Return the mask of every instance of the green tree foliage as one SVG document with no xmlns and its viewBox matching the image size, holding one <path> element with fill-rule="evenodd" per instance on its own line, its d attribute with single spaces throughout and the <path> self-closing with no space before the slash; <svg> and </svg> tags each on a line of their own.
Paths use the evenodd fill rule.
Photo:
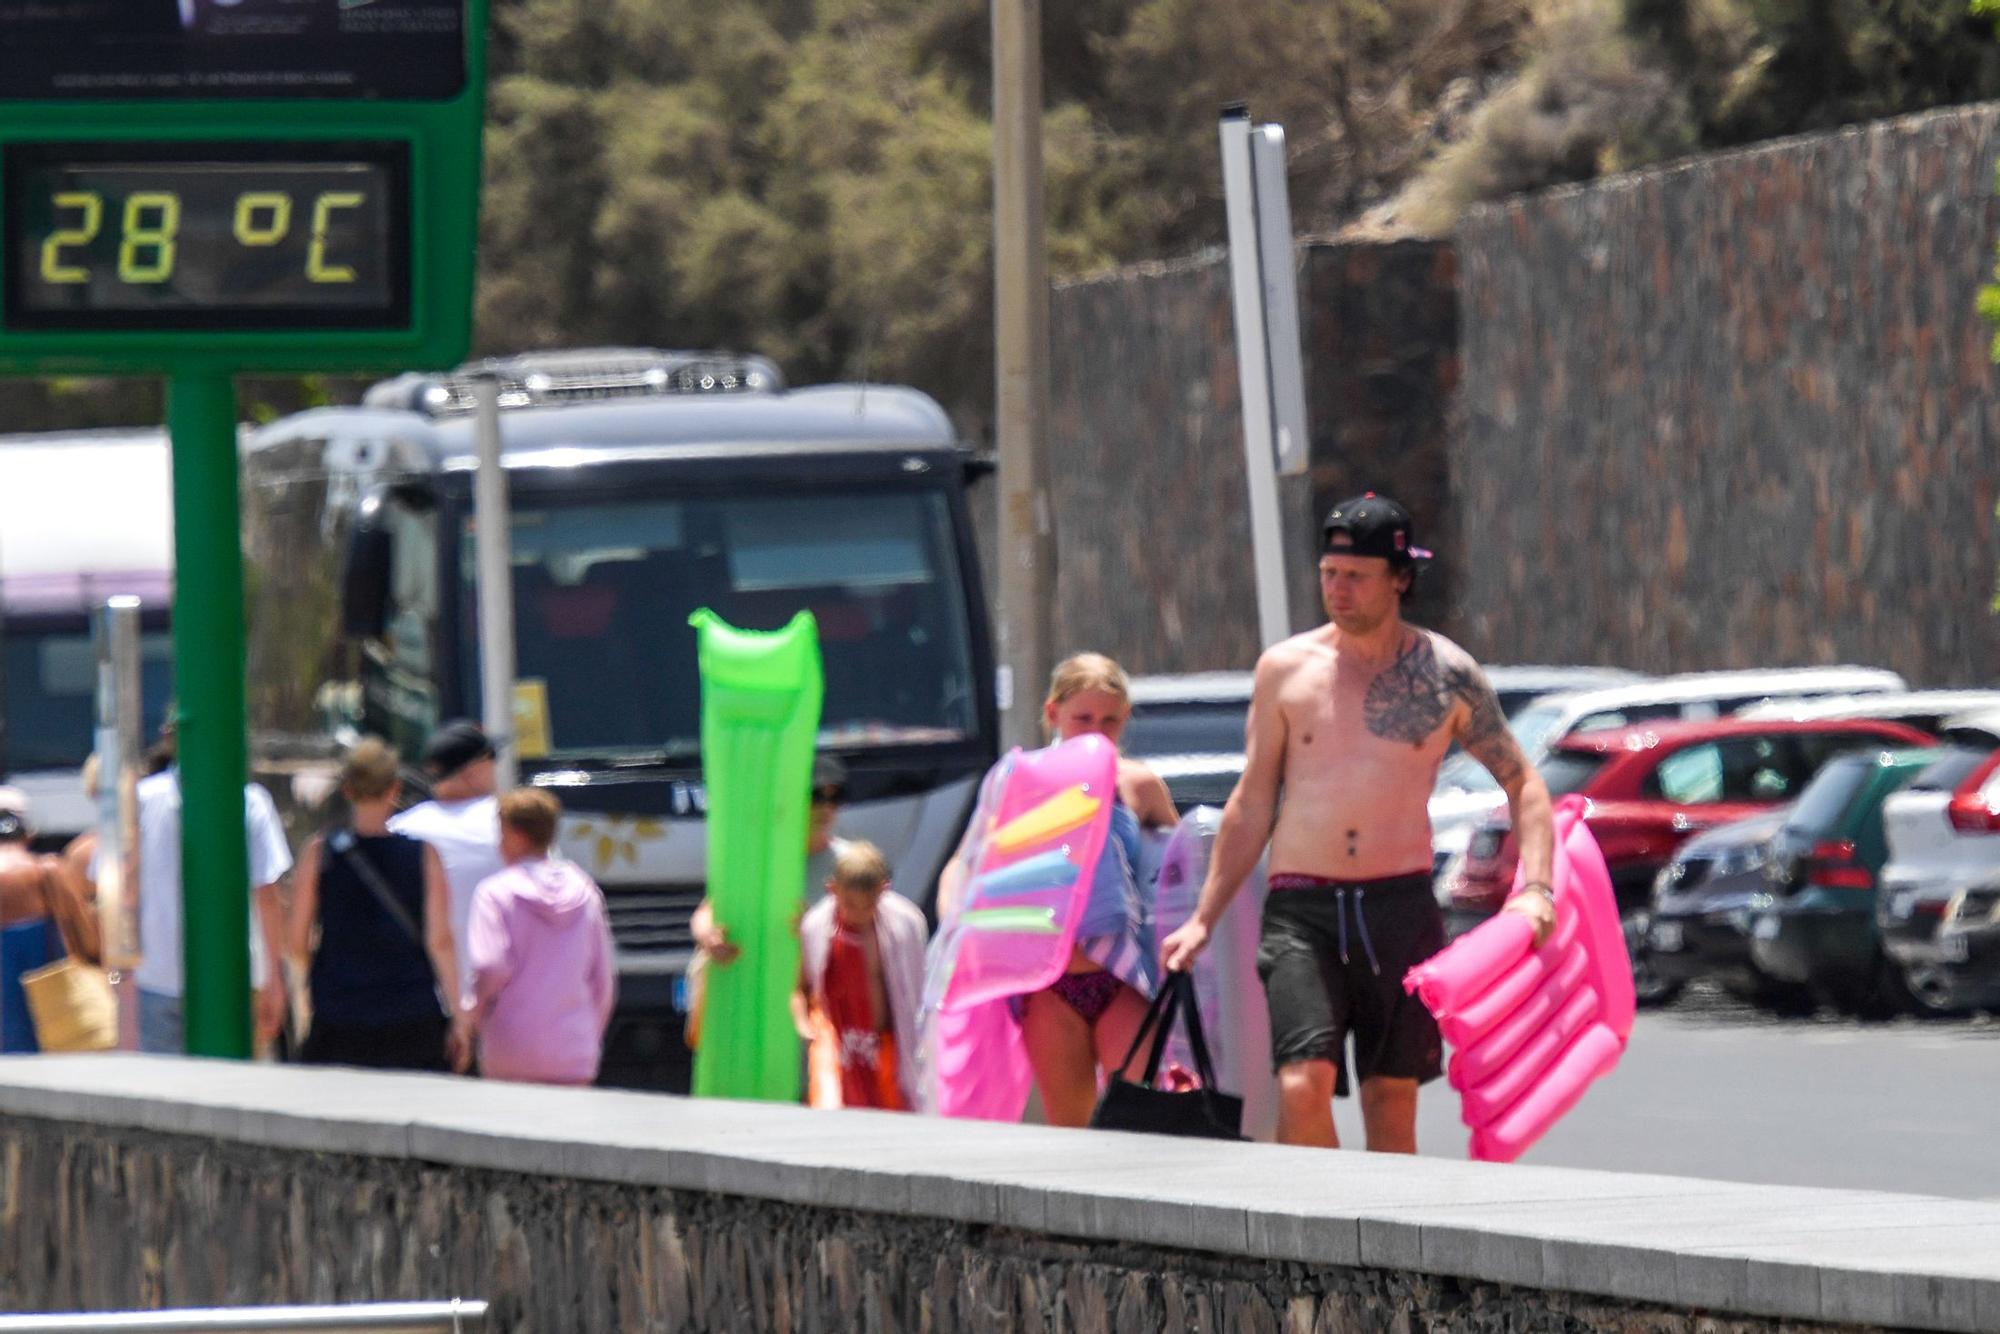
<svg viewBox="0 0 2000 1334">
<path fill-rule="evenodd" d="M 1643 42 L 1627 29 L 1613 0 L 1570 0 L 1544 9 L 1527 38 L 1522 72 L 1506 81 L 1470 115 L 1466 137 L 1444 147 L 1405 192 L 1400 218 L 1420 231 L 1442 232 L 1473 203 L 1548 185 L 1577 181 L 1687 152 L 1698 139 L 1687 90 L 1647 58 Z"/>
</svg>

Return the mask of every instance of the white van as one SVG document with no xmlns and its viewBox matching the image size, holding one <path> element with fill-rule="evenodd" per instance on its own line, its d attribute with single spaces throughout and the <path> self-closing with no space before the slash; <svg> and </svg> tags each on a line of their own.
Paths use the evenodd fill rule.
<svg viewBox="0 0 2000 1334">
<path fill-rule="evenodd" d="M 164 430 L 138 428 L 0 436 L 0 706 L 0 779 L 26 794 L 40 845 L 53 845 L 93 825 L 96 809 L 83 790 L 80 770 L 94 743 L 96 667 L 90 620 L 92 611 L 111 595 L 132 595 L 141 599 L 142 683 L 147 737 L 160 725 L 170 692 L 171 650 L 168 628 L 172 577 L 172 514 L 169 446 Z"/>
</svg>

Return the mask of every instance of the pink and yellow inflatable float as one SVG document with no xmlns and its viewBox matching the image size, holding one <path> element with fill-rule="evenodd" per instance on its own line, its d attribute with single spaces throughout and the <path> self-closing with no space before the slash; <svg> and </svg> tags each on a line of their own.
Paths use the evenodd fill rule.
<svg viewBox="0 0 2000 1334">
<path fill-rule="evenodd" d="M 1117 749 L 1102 736 L 1086 735 L 1037 751 L 1014 750 L 988 778 L 960 855 L 967 872 L 956 904 L 944 905 L 926 969 L 923 1101 L 928 1112 L 979 1119 L 1018 1120 L 1024 1111 L 1033 1076 L 1008 999 L 1047 988 L 1066 969 L 1109 828 L 1116 795 Z"/>
</svg>

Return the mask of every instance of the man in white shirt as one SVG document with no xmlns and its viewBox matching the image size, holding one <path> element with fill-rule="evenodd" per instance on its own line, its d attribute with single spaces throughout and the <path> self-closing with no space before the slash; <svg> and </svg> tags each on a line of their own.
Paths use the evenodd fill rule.
<svg viewBox="0 0 2000 1334">
<path fill-rule="evenodd" d="M 495 749 L 485 732 L 471 721 L 453 721 L 440 726 L 427 741 L 422 760 L 430 776 L 432 798 L 390 819 L 389 830 L 428 843 L 439 855 L 447 881 L 451 926 L 461 977 L 456 995 L 463 995 L 470 978 L 466 933 L 474 891 L 481 881 L 504 870 L 499 843 L 498 801 L 495 792 Z"/>
<path fill-rule="evenodd" d="M 137 788 L 139 836 L 138 899 L 141 962 L 134 975 L 139 995 L 139 1034 L 141 1051 L 168 1054 L 184 1053 L 181 851 L 181 788 L 177 766 L 142 779 Z M 252 782 L 244 787 L 249 863 L 251 978 L 256 997 L 256 1034 L 260 1044 L 276 1036 L 285 1014 L 285 994 L 281 972 L 271 961 L 279 958 L 277 883 L 292 867 L 292 857 L 274 804 L 266 789 Z"/>
</svg>

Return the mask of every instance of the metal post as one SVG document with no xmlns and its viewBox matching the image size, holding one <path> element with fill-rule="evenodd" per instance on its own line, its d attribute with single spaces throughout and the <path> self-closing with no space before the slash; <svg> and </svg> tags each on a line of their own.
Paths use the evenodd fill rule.
<svg viewBox="0 0 2000 1334">
<path fill-rule="evenodd" d="M 187 1052 L 196 1056 L 247 1058 L 251 1055 L 248 855 L 245 814 L 246 759 L 244 582 L 240 538 L 237 445 L 233 383 L 225 373 L 187 372 L 171 378 L 167 405 L 173 457 L 176 573 L 173 633 L 179 709 L 177 747 L 181 793 L 184 1007 Z"/>
<path fill-rule="evenodd" d="M 992 0 L 994 111 L 994 197 L 996 412 L 1000 506 L 999 581 L 1001 672 L 1000 692 L 1006 738 L 1012 745 L 1039 746 L 1041 687 L 1053 665 L 1056 549 L 1047 447 L 1048 311 L 1042 152 L 1041 0 Z"/>
<path fill-rule="evenodd" d="M 1250 143 L 1251 127 L 1247 110 L 1238 103 L 1222 110 L 1219 128 L 1227 213 L 1231 279 L 1239 372 L 1255 587 L 1261 643 L 1268 647 L 1291 634 L 1284 569 L 1282 527 L 1277 485 L 1277 448 L 1274 432 L 1269 355 Z"/>
<path fill-rule="evenodd" d="M 502 792 L 514 787 L 517 776 L 516 728 L 512 717 L 515 677 L 515 642 L 511 569 L 511 529 L 507 481 L 501 462 L 499 386 L 497 374 L 484 370 L 473 377 L 477 470 L 475 482 L 475 530 L 480 639 L 483 726 L 497 747 L 496 784 Z"/>
<path fill-rule="evenodd" d="M 1303 475 L 1308 471 L 1309 453 L 1295 257 L 1287 176 L 1285 131 L 1281 125 L 1267 123 L 1257 126 L 1249 136 L 1265 334 L 1268 362 L 1276 465 L 1281 475 Z"/>
<path fill-rule="evenodd" d="M 95 646 L 97 669 L 96 739 L 97 775 L 97 902 L 102 930 L 104 965 L 115 972 L 134 967 L 139 960 L 132 887 L 125 884 L 126 859 L 136 847 L 136 786 L 144 747 L 140 649 L 140 601 L 136 596 L 120 595 L 109 598 L 97 611 Z"/>
</svg>

